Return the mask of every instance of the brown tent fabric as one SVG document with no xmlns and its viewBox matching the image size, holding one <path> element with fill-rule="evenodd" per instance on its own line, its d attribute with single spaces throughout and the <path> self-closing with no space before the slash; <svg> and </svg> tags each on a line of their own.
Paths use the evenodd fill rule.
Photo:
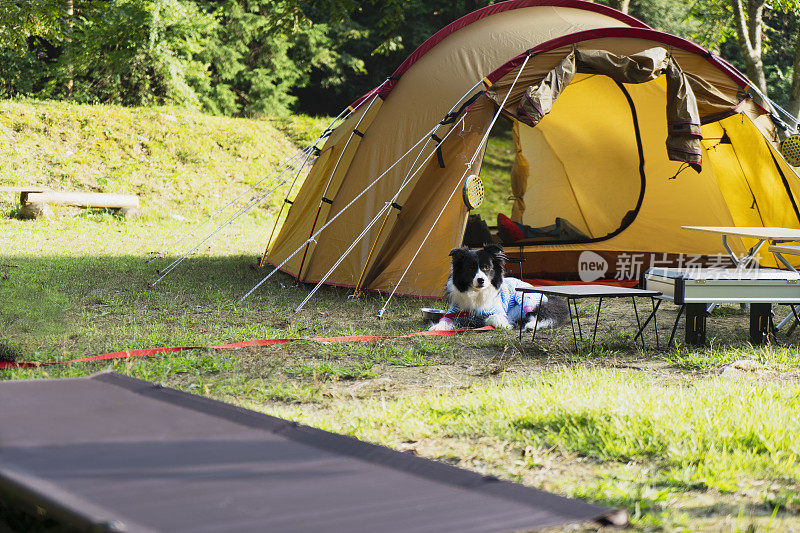
<svg viewBox="0 0 800 533">
<path fill-rule="evenodd" d="M 689 80 L 663 47 L 655 47 L 636 54 L 622 56 L 600 50 L 575 50 L 560 62 L 558 66 L 548 73 L 541 83 L 526 90 L 516 110 L 515 119 L 534 128 L 552 108 L 557 98 L 572 81 L 577 72 L 605 75 L 618 83 L 643 83 L 657 79 L 662 74 L 666 75 L 667 90 L 666 109 L 668 120 L 667 152 L 670 160 L 688 163 L 699 172 L 702 163 L 700 119 L 694 94 Z"/>
<path fill-rule="evenodd" d="M 726 169 L 736 168 L 761 186 L 750 187 L 764 211 L 780 211 L 790 227 L 800 226 L 800 215 L 793 221 L 797 176 L 778 156 L 774 161 L 766 145 L 776 148 L 777 130 L 764 108 L 748 96 L 746 78 L 719 57 L 687 40 L 652 30 L 640 22 L 598 4 L 574 0 L 511 0 L 480 9 L 436 33 L 406 60 L 382 89 L 358 144 L 346 147 L 348 164 L 333 171 L 330 156 L 314 166 L 267 255 L 268 261 L 301 280 L 353 287 L 361 280 L 361 289 L 424 296 L 441 297 L 448 274 L 448 251 L 461 244 L 468 211 L 453 193 L 479 140 L 489 127 L 500 102 L 507 101 L 502 112 L 514 120 L 516 160 L 506 185 L 514 200 L 512 220 L 533 227 L 549 227 L 557 219 L 565 220 L 589 238 L 580 241 L 502 243 L 528 257 L 524 270 L 541 274 L 554 263 L 543 254 L 562 254 L 565 259 L 555 274 L 577 275 L 577 265 L 570 258 L 584 249 L 613 255 L 650 254 L 711 256 L 725 253 L 718 237 L 681 231 L 681 225 L 732 225 L 733 218 L 747 218 L 737 193 L 724 190 Z M 705 142 L 716 125 L 735 118 L 745 120 L 742 132 L 732 146 L 712 154 Z M 364 103 L 328 140 L 323 150 L 343 150 Z M 345 256 L 345 251 L 400 189 L 409 175 L 393 210 L 374 224 Z M 327 227 L 305 252 L 292 255 L 308 239 L 311 227 Z M 734 252 L 744 253 L 749 243 L 731 239 Z M 329 203 L 319 204 L 330 179 Z M 414 175 L 412 165 L 427 158 L 427 163 Z M 518 113 L 525 100 L 538 103 Z M 480 172 L 480 158 L 468 172 Z M 574 70 L 565 60 L 578 57 Z M 684 172 L 689 164 L 698 172 Z M 460 109 L 455 119 L 448 111 Z"/>
<path fill-rule="evenodd" d="M 218 531 L 291 532 L 475 532 L 514 531 L 605 519 L 625 522 L 625 513 L 552 494 L 226 404 L 113 373 L 106 373 L 87 378 L 0 382 L 0 404 L 14 408 L 0 410 L 0 499 L 7 509 L 28 506 L 41 519 L 53 519 L 70 531 L 135 531 L 206 532 Z"/>
</svg>

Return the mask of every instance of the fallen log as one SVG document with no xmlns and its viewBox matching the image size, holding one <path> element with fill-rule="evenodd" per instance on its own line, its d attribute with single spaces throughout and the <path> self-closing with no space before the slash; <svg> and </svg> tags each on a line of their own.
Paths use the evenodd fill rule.
<svg viewBox="0 0 800 533">
<path fill-rule="evenodd" d="M 20 191 L 20 205 L 19 214 L 20 218 L 38 218 L 53 213 L 48 204 L 64 205 L 80 207 L 93 207 L 119 209 L 122 215 L 129 217 L 138 215 L 140 206 L 139 198 L 135 195 L 110 193 L 76 192 L 27 189 Z"/>
</svg>

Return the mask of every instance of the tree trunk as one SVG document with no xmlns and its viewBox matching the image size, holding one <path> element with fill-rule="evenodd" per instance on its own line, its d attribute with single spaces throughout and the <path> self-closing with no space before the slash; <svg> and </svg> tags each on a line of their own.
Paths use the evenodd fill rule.
<svg viewBox="0 0 800 533">
<path fill-rule="evenodd" d="M 613 8 L 618 10 L 626 14 L 628 13 L 629 9 L 630 0 L 611 0 L 608 5 Z"/>
<path fill-rule="evenodd" d="M 800 28 L 797 34 L 795 48 L 793 67 L 793 73 L 788 110 L 796 119 L 800 120 Z"/>
<path fill-rule="evenodd" d="M 738 42 L 746 63 L 748 77 L 765 96 L 767 96 L 767 89 L 761 53 L 764 0 L 747 0 L 746 12 L 741 0 L 732 0 Z"/>
<path fill-rule="evenodd" d="M 66 0 L 65 8 L 68 26 L 67 35 L 67 48 L 66 52 L 67 64 L 67 71 L 66 92 L 67 96 L 71 101 L 73 94 L 74 82 L 72 53 L 72 35 L 73 25 L 74 5 L 73 0 Z"/>
</svg>

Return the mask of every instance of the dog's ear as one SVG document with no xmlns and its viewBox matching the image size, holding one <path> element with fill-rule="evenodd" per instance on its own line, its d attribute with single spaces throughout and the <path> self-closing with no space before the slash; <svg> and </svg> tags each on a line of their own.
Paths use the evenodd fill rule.
<svg viewBox="0 0 800 533">
<path fill-rule="evenodd" d="M 503 247 L 501 245 L 492 243 L 494 244 L 486 244 L 484 247 L 484 251 L 489 254 L 496 257 L 501 258 L 504 262 L 506 258 Z"/>
<path fill-rule="evenodd" d="M 506 256 L 503 247 L 497 244 L 488 244 L 484 246 L 484 252 L 488 254 L 492 259 L 494 266 L 495 270 L 500 273 L 505 273 Z"/>
<path fill-rule="evenodd" d="M 451 249 L 451 251 L 448 255 L 452 257 L 454 262 L 461 260 L 468 254 L 469 250 L 466 246 L 462 247 Z"/>
</svg>

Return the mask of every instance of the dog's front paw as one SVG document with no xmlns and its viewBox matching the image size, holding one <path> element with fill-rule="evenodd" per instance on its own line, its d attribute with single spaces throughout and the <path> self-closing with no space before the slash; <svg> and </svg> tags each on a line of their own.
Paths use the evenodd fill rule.
<svg viewBox="0 0 800 533">
<path fill-rule="evenodd" d="M 486 319 L 485 324 L 493 327 L 496 329 L 511 329 L 512 327 L 509 321 L 505 316 L 498 314 L 493 314 Z"/>
<path fill-rule="evenodd" d="M 444 318 L 435 324 L 434 324 L 429 327 L 429 331 L 451 331 L 455 329 L 455 325 L 453 321 L 446 318 Z"/>
</svg>

